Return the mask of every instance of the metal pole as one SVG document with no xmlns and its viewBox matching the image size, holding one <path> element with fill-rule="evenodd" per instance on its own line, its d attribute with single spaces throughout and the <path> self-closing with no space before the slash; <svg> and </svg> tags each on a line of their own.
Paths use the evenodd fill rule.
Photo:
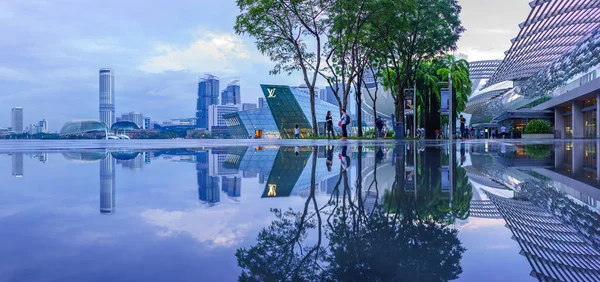
<svg viewBox="0 0 600 282">
<path fill-rule="evenodd" d="M 413 138 L 416 138 L 416 131 L 417 127 L 416 120 L 417 109 L 416 90 L 416 74 L 415 77 L 413 89 L 413 104 L 414 108 L 413 113 Z"/>
<path fill-rule="evenodd" d="M 454 135 L 455 130 L 455 126 L 453 126 L 454 113 L 453 108 L 453 93 L 451 73 L 450 74 L 449 72 L 448 77 L 449 83 L 448 81 L 449 95 L 449 139 L 451 142 L 454 138 L 453 133 Z"/>
</svg>

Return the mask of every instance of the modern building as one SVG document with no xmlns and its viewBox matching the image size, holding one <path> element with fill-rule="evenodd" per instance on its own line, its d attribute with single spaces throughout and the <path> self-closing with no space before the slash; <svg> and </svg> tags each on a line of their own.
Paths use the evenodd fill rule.
<svg viewBox="0 0 600 282">
<path fill-rule="evenodd" d="M 119 133 L 125 133 L 127 132 L 139 130 L 140 128 L 138 125 L 131 121 L 122 121 L 114 123 L 110 129 L 112 132 Z"/>
<path fill-rule="evenodd" d="M 12 176 L 19 178 L 23 177 L 24 165 L 24 159 L 23 161 L 24 154 L 22 153 L 12 153 L 11 157 L 12 161 Z"/>
<path fill-rule="evenodd" d="M 281 135 L 269 108 L 268 107 L 247 111 L 242 111 L 226 115 L 224 117 L 230 137 L 237 139 L 246 139 L 250 138 L 261 139 L 277 139 L 281 138 Z"/>
<path fill-rule="evenodd" d="M 11 111 L 12 131 L 19 134 L 24 132 L 24 130 L 23 125 L 24 127 L 23 120 L 23 108 L 21 107 L 13 107 Z"/>
<path fill-rule="evenodd" d="M 47 133 L 49 132 L 48 127 L 47 121 L 44 119 L 40 121 L 39 120 L 37 127 L 38 125 L 38 129 L 39 133 Z"/>
<path fill-rule="evenodd" d="M 310 95 L 296 87 L 296 88 L 280 85 L 261 85 L 264 94 L 272 115 L 278 128 L 282 138 L 293 138 L 295 125 L 299 126 L 301 136 L 309 136 L 312 132 L 313 126 L 320 126 L 317 124 L 313 124 L 311 112 Z M 329 103 L 320 99 L 315 99 L 315 111 L 317 123 L 324 123 L 327 111 L 331 111 L 334 117 L 340 112 L 339 107 Z M 334 121 L 334 128 L 339 129 Z"/>
<path fill-rule="evenodd" d="M 99 70 L 99 117 L 100 121 L 104 122 L 107 126 L 111 126 L 112 124 L 116 122 L 115 117 L 115 78 L 113 69 L 104 68 Z"/>
<path fill-rule="evenodd" d="M 257 104 L 253 103 L 243 103 L 242 106 L 242 110 L 245 111 L 257 109 Z"/>
<path fill-rule="evenodd" d="M 268 108 L 268 102 L 267 104 L 265 98 L 261 98 L 263 97 L 259 98 L 258 99 L 258 108 L 260 109 L 264 108 Z"/>
<path fill-rule="evenodd" d="M 241 103 L 241 96 L 240 85 L 239 80 L 235 80 L 231 82 L 227 85 L 227 86 L 221 93 L 221 105 L 240 105 Z"/>
<path fill-rule="evenodd" d="M 596 109 L 600 99 L 600 79 L 597 74 L 600 69 L 600 57 L 596 54 L 600 45 L 600 21 L 597 14 L 600 8 L 583 1 L 548 0 L 530 2 L 530 13 L 524 22 L 519 25 L 521 31 L 511 40 L 512 44 L 499 66 L 489 66 L 496 69 L 482 88 L 475 89 L 482 94 L 469 100 L 466 111 L 474 112 L 473 119 L 486 122 L 510 124 L 512 129 L 522 127 L 529 118 L 537 118 L 540 114 L 548 117 L 556 138 L 600 138 L 600 126 L 596 125 L 600 118 L 600 112 Z M 505 118 L 511 114 L 519 117 L 512 119 Z"/>
<path fill-rule="evenodd" d="M 116 160 L 111 154 L 107 154 L 100 162 L 100 214 L 113 214 L 115 211 L 115 197 L 116 187 L 115 172 Z"/>
<path fill-rule="evenodd" d="M 150 117 L 144 117 L 144 126 L 143 128 L 147 130 L 152 130 L 154 127 Z"/>
<path fill-rule="evenodd" d="M 208 109 L 210 105 L 218 105 L 219 96 L 219 81 L 217 77 L 209 74 L 206 74 L 204 78 L 199 81 L 198 86 L 198 97 L 197 101 L 196 122 L 196 127 L 209 130 L 209 116 Z"/>
<path fill-rule="evenodd" d="M 83 135 L 94 136 L 107 136 L 108 128 L 105 122 L 94 120 L 76 120 L 74 121 L 70 121 L 64 124 L 60 132 L 60 136 L 79 135 L 79 136 Z"/>
<path fill-rule="evenodd" d="M 123 114 L 122 113 L 120 121 L 129 121 L 134 123 L 141 129 L 145 128 L 145 123 L 144 118 L 142 113 L 138 112 L 131 112 Z"/>
<path fill-rule="evenodd" d="M 239 110 L 237 106 L 229 105 L 210 105 L 208 108 L 208 114 L 209 128 L 216 127 L 223 127 L 227 125 L 225 121 L 224 116 L 225 115 L 237 112 Z"/>
<path fill-rule="evenodd" d="M 208 203 L 209 205 L 213 205 L 220 202 L 220 193 L 219 184 L 220 177 L 216 176 L 211 176 L 209 172 L 210 160 L 210 154 L 209 150 L 204 150 L 197 153 L 197 161 L 196 165 L 199 200 Z"/>
<path fill-rule="evenodd" d="M 222 176 L 221 179 L 221 190 L 225 193 L 230 197 L 240 197 L 241 195 L 241 178 L 236 176 Z"/>
</svg>

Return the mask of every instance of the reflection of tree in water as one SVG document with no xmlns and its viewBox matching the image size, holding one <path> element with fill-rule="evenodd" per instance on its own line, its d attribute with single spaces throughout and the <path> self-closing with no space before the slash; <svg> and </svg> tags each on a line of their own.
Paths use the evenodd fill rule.
<svg viewBox="0 0 600 282">
<path fill-rule="evenodd" d="M 310 192 L 302 212 L 273 210 L 276 219 L 259 233 L 256 244 L 248 249 L 239 249 L 236 254 L 239 266 L 244 269 L 240 277 L 241 281 L 443 281 L 456 279 L 462 271 L 460 261 L 465 250 L 457 236 L 457 230 L 449 227 L 442 221 L 433 220 L 428 214 L 421 215 L 421 210 L 402 197 L 389 197 L 390 204 L 376 205 L 372 212 L 366 212 L 361 199 L 361 186 L 357 184 L 356 199 L 351 198 L 352 193 L 348 183 L 346 172 L 341 173 L 329 201 L 324 206 L 318 207 L 315 197 L 314 173 L 316 163 L 313 163 L 313 179 Z M 403 213 L 413 214 L 414 217 L 401 216 L 389 208 L 392 204 L 396 207 L 401 207 Z M 328 240 L 328 244 L 322 241 L 324 234 Z M 450 217 L 439 213 L 438 218 Z M 379 193 L 376 181 L 374 189 Z M 359 156 L 358 163 L 363 160 Z"/>
<path fill-rule="evenodd" d="M 442 181 L 441 164 L 448 163 L 448 158 L 442 155 L 441 150 L 433 147 L 428 147 L 421 153 L 417 163 L 417 181 L 416 191 L 411 187 L 404 187 L 402 178 L 398 179 L 398 176 L 394 184 L 393 189 L 384 191 L 383 200 L 384 209 L 389 211 L 409 220 L 414 219 L 425 219 L 448 224 L 454 223 L 455 219 L 465 219 L 469 216 L 470 206 L 470 202 L 472 198 L 472 187 L 468 180 L 465 169 L 459 166 L 455 165 L 454 169 L 455 175 L 454 189 L 450 198 L 450 190 L 446 191 L 442 189 Z M 396 175 L 402 175 L 401 171 L 403 168 L 396 165 Z"/>
</svg>

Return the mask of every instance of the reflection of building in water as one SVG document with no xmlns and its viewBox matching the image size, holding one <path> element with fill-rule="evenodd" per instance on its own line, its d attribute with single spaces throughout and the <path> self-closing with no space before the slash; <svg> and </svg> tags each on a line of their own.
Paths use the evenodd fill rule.
<svg viewBox="0 0 600 282">
<path fill-rule="evenodd" d="M 221 178 L 221 187 L 222 191 L 226 193 L 229 197 L 240 197 L 241 195 L 241 178 L 238 177 L 224 176 L 222 177 Z"/>
<path fill-rule="evenodd" d="M 11 157 L 12 159 L 12 176 L 17 177 L 23 177 L 24 169 L 23 153 L 12 153 Z"/>
<path fill-rule="evenodd" d="M 135 155 L 132 155 L 133 158 L 129 159 L 118 159 L 116 163 L 122 165 L 123 170 L 124 169 L 135 170 L 142 170 L 144 165 L 145 159 L 144 154 L 142 153 L 137 153 L 136 151 Z"/>
<path fill-rule="evenodd" d="M 215 176 L 211 176 L 209 172 L 210 164 L 210 154 L 209 150 L 197 152 L 197 164 L 196 162 L 197 176 L 198 188 L 199 200 L 212 204 L 220 202 L 219 177 Z"/>
<path fill-rule="evenodd" d="M 491 201 L 505 220 L 508 227 L 514 235 L 513 239 L 518 242 L 522 250 L 521 254 L 527 258 L 532 268 L 532 276 L 542 281 L 600 281 L 600 252 L 583 236 L 573 227 L 537 205 L 527 200 L 512 198 L 506 198 L 487 193 Z"/>
<path fill-rule="evenodd" d="M 105 158 L 100 162 L 100 214 L 111 214 L 115 212 L 115 188 L 116 183 L 115 178 L 115 160 L 111 154 L 107 154 Z"/>
</svg>

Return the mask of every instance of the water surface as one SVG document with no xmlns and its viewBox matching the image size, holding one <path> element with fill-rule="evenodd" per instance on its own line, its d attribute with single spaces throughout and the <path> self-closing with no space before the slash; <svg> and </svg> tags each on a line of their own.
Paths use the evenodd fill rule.
<svg viewBox="0 0 600 282">
<path fill-rule="evenodd" d="M 600 281 L 600 227 L 598 211 L 600 204 L 598 142 L 573 142 L 532 143 L 487 141 L 473 141 L 464 143 L 406 142 L 321 143 L 317 142 L 233 143 L 116 143 L 27 143 L 23 146 L 7 143 L 0 144 L 0 251 L 0 281 L 233 281 L 237 280 L 282 281 L 530 281 L 546 279 L 565 281 Z"/>
</svg>

